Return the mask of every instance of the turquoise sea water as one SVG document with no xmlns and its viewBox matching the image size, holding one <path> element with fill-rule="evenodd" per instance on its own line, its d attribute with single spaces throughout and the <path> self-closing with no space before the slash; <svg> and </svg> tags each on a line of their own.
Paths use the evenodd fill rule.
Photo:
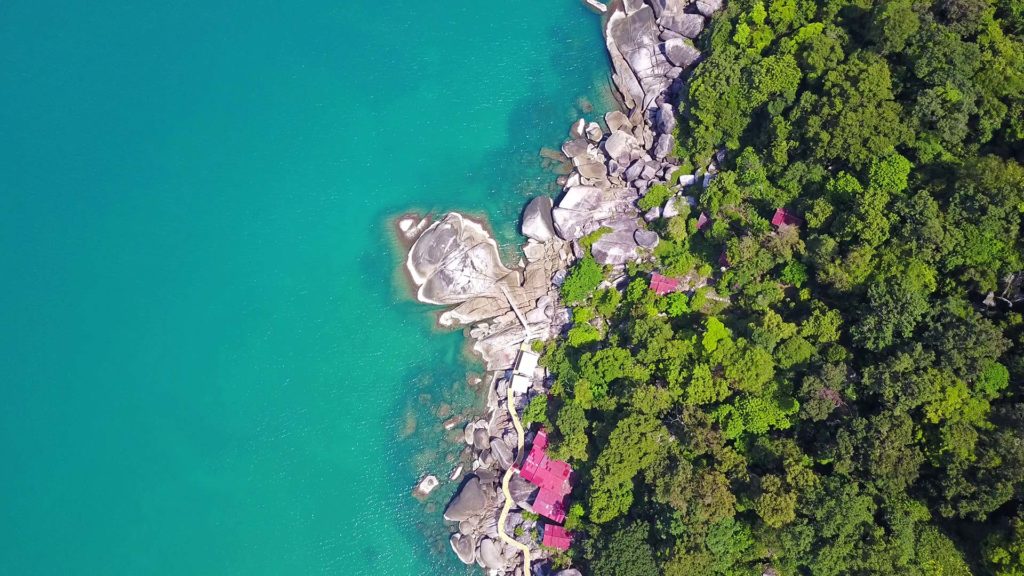
<svg viewBox="0 0 1024 576">
<path fill-rule="evenodd" d="M 390 235 L 390 220 L 407 208 L 480 210 L 490 216 L 502 241 L 515 241 L 514 220 L 527 197 L 548 190 L 554 177 L 539 169 L 539 147 L 558 145 L 586 97 L 600 108 L 607 67 L 597 19 L 574 0 L 522 0 L 518 2 L 304 1 L 155 2 L 6 0 L 0 8 L 0 574 L 286 574 L 423 575 L 467 573 L 448 550 L 439 513 L 452 487 L 448 484 L 424 505 L 408 495 L 421 473 L 448 474 L 459 452 L 439 428 L 446 403 L 457 413 L 472 405 L 461 333 L 435 333 L 428 308 L 409 301 L 396 266 L 401 255 Z"/>
</svg>

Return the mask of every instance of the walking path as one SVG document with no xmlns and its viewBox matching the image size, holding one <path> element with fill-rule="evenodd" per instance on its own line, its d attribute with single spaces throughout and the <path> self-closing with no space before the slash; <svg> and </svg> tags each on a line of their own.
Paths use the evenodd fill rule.
<svg viewBox="0 0 1024 576">
<path fill-rule="evenodd" d="M 505 498 L 505 502 L 498 520 L 498 531 L 500 539 L 522 551 L 524 558 L 524 566 L 523 575 L 530 576 L 531 559 L 529 546 L 517 541 L 505 532 L 507 517 L 513 504 L 513 500 L 509 488 L 509 483 L 515 471 L 515 466 L 524 453 L 524 431 L 518 416 L 515 404 L 515 395 L 509 390 L 507 401 L 508 410 L 517 435 L 517 451 L 514 464 L 506 472 L 502 481 L 502 490 Z"/>
</svg>

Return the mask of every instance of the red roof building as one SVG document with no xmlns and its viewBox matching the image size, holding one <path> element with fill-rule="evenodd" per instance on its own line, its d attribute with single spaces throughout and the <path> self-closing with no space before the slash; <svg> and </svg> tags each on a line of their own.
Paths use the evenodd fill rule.
<svg viewBox="0 0 1024 576">
<path fill-rule="evenodd" d="M 800 226 L 805 222 L 801 218 L 789 212 L 784 208 L 779 207 L 776 211 L 771 221 L 772 225 L 777 227 L 784 226 Z"/>
<path fill-rule="evenodd" d="M 567 506 L 568 494 L 560 494 L 542 487 L 532 505 L 534 512 L 555 522 L 564 522 L 567 511 Z"/>
<path fill-rule="evenodd" d="M 568 496 L 572 489 L 571 483 L 572 469 L 567 462 L 550 459 L 545 452 L 548 442 L 545 430 L 540 430 L 535 437 L 531 450 L 520 468 L 520 474 L 522 478 L 538 486 L 540 490 L 533 504 L 534 511 L 539 514 L 556 522 L 564 521 L 567 505 Z"/>
<path fill-rule="evenodd" d="M 676 279 L 667 277 L 657 273 L 653 273 L 650 282 L 650 289 L 660 296 L 663 296 L 672 292 L 675 292 L 679 287 L 680 282 Z"/>
<path fill-rule="evenodd" d="M 569 549 L 572 542 L 572 535 L 561 526 L 547 524 L 544 528 L 542 545 L 564 551 Z"/>
</svg>

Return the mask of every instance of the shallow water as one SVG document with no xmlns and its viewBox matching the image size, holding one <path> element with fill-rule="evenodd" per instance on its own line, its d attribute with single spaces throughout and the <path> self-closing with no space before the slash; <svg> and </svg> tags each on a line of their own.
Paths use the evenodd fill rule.
<svg viewBox="0 0 1024 576">
<path fill-rule="evenodd" d="M 541 168 L 538 149 L 558 145 L 587 99 L 603 111 L 607 66 L 597 19 L 575 0 L 525 0 L 513 3 L 333 2 L 67 2 L 16 0 L 0 3 L 0 387 L 0 457 L 0 574 L 465 574 L 448 549 L 439 512 L 454 486 L 447 483 L 424 505 L 408 495 L 417 478 L 428 471 L 446 478 L 459 453 L 439 425 L 447 411 L 466 412 L 476 400 L 464 381 L 469 370 L 461 334 L 434 331 L 430 309 L 410 301 L 397 268 L 401 255 L 390 235 L 392 217 L 409 209 L 483 211 L 503 244 L 518 242 L 514 222 L 529 196 L 551 191 L 554 177 Z"/>
</svg>

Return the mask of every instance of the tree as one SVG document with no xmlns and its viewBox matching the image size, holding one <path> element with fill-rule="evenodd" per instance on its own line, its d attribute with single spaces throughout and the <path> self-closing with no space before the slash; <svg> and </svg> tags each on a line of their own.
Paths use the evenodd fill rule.
<svg viewBox="0 0 1024 576">
<path fill-rule="evenodd" d="M 587 419 L 585 410 L 578 403 L 570 401 L 563 405 L 556 418 L 556 425 L 562 439 L 557 448 L 555 456 L 560 459 L 585 462 L 589 456 L 587 452 L 589 440 L 587 433 L 589 423 Z"/>
<path fill-rule="evenodd" d="M 550 426 L 550 422 L 547 415 L 548 401 L 548 397 L 542 393 L 532 398 L 524 411 L 521 419 L 524 426 L 534 423 L 541 423 Z"/>
<path fill-rule="evenodd" d="M 897 338 L 909 338 L 920 321 L 929 310 L 927 294 L 909 275 L 902 274 L 887 278 L 879 278 L 868 288 L 868 304 L 864 310 L 861 322 L 853 327 L 852 333 L 855 343 L 870 350 L 880 350 L 891 345 Z"/>
<path fill-rule="evenodd" d="M 782 479 L 773 475 L 768 475 L 761 478 L 761 494 L 754 500 L 754 509 L 764 522 L 772 528 L 779 528 L 795 520 L 796 516 L 795 512 L 797 499 L 796 494 L 784 489 Z"/>
<path fill-rule="evenodd" d="M 604 269 L 590 256 L 588 255 L 578 261 L 570 271 L 562 285 L 561 290 L 562 297 L 568 304 L 578 304 L 588 299 L 604 278 Z"/>
<path fill-rule="evenodd" d="M 876 155 L 890 153 L 898 146 L 910 139 L 910 133 L 904 124 L 902 106 L 895 101 L 889 67 L 880 57 L 864 52 L 859 52 L 824 76 L 822 97 L 805 92 L 797 108 L 803 123 L 803 132 L 816 159 L 823 162 L 841 160 L 855 167 L 866 167 Z"/>
<path fill-rule="evenodd" d="M 686 391 L 686 403 L 694 405 L 708 404 L 719 402 L 727 398 L 730 393 L 727 382 L 720 378 L 715 378 L 707 364 L 698 363 L 693 368 L 689 385 Z"/>
<path fill-rule="evenodd" d="M 891 54 L 898 53 L 904 50 L 908 42 L 920 27 L 920 20 L 910 0 L 886 0 L 875 5 L 872 15 L 872 23 L 869 34 L 882 54 Z"/>
<path fill-rule="evenodd" d="M 661 442 L 669 435 L 660 421 L 652 416 L 644 414 L 635 414 L 627 417 L 618 422 L 599 455 L 592 476 L 589 504 L 591 520 L 598 524 L 606 523 L 625 514 L 633 502 L 633 480 L 637 473 L 649 466 L 658 458 L 663 449 Z"/>
<path fill-rule="evenodd" d="M 649 542 L 650 527 L 647 523 L 635 522 L 615 531 L 599 550 L 593 564 L 593 576 L 658 576 L 659 573 L 655 562 L 653 550 Z"/>
<path fill-rule="evenodd" d="M 986 539 L 984 545 L 984 559 L 995 576 L 1024 576 L 1024 521 L 1018 516 L 1012 520 L 1009 533 L 994 534 Z"/>
<path fill-rule="evenodd" d="M 710 353 L 717 349 L 719 342 L 730 339 L 731 333 L 720 320 L 714 317 L 709 317 L 705 322 L 705 328 L 702 340 L 702 345 L 705 352 Z"/>
</svg>

